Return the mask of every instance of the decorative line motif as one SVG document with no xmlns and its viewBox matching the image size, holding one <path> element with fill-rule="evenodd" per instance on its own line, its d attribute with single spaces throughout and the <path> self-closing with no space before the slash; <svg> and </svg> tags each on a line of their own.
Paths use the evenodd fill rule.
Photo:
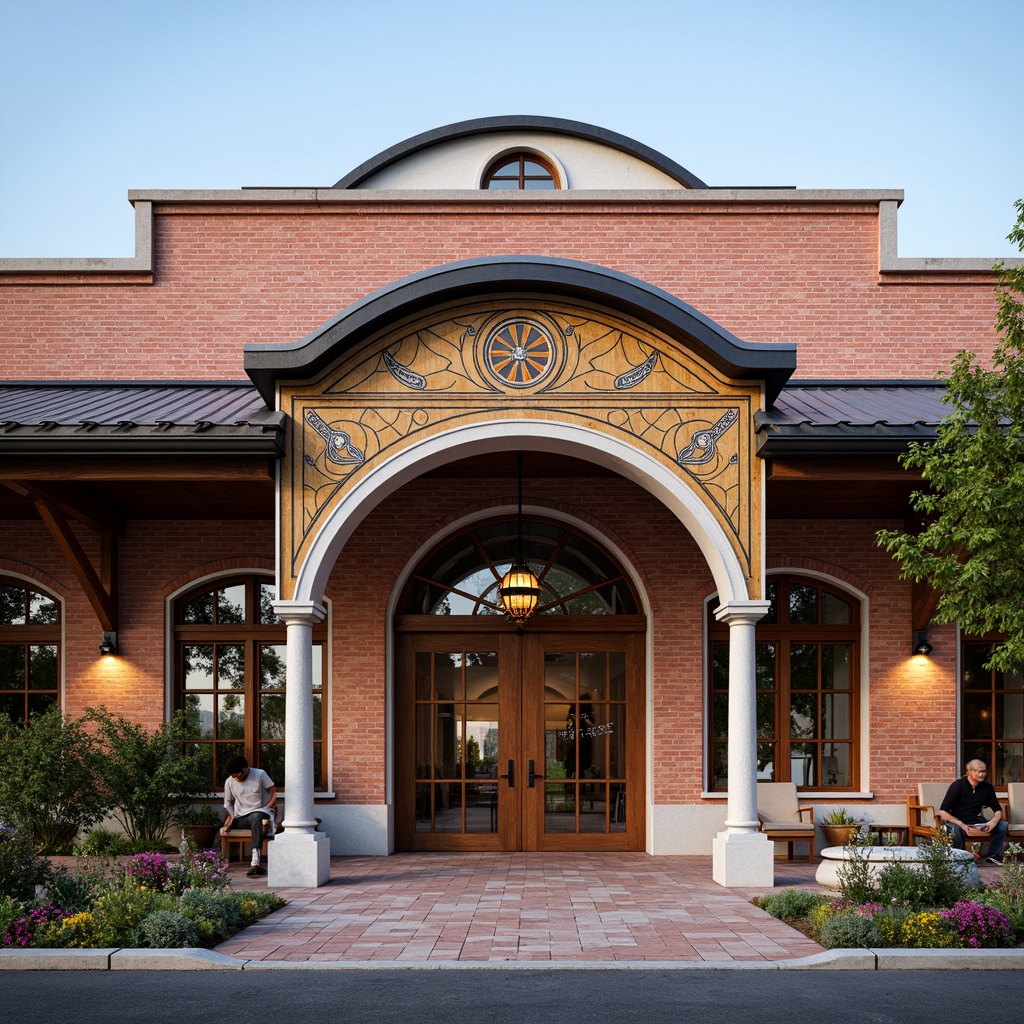
<svg viewBox="0 0 1024 1024">
<path fill-rule="evenodd" d="M 307 410 L 306 415 L 307 422 L 326 442 L 325 454 L 328 461 L 341 465 L 357 465 L 364 463 L 364 454 L 351 443 L 350 435 L 343 431 L 334 430 L 313 410 Z"/>
<path fill-rule="evenodd" d="M 657 353 L 654 352 L 641 364 L 617 377 L 614 382 L 614 387 L 618 390 L 627 390 L 639 384 L 649 376 L 657 361 Z"/>
<path fill-rule="evenodd" d="M 714 459 L 717 441 L 738 419 L 738 413 L 734 410 L 727 410 L 710 429 L 698 431 L 687 446 L 678 452 L 677 461 L 680 466 L 702 466 Z"/>
<path fill-rule="evenodd" d="M 382 354 L 385 365 L 393 377 L 400 383 L 410 388 L 418 390 L 425 390 L 427 382 L 425 377 L 396 361 L 387 350 L 383 350 Z"/>
</svg>

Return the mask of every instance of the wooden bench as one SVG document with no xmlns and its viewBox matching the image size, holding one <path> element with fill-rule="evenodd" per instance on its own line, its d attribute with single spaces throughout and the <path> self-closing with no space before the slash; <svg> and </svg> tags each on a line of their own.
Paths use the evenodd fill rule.
<svg viewBox="0 0 1024 1024">
<path fill-rule="evenodd" d="M 221 834 L 221 851 L 222 857 L 230 862 L 232 858 L 232 845 L 238 846 L 238 860 L 244 861 L 246 854 L 246 847 L 251 847 L 252 835 L 251 829 L 233 828 Z M 264 836 L 261 849 L 261 863 L 266 864 L 268 842 L 273 840 L 274 836 L 269 834 L 270 828 L 270 822 L 264 819 Z M 284 810 L 283 801 L 279 799 L 276 806 L 276 830 L 280 831 L 282 826 Z"/>
</svg>

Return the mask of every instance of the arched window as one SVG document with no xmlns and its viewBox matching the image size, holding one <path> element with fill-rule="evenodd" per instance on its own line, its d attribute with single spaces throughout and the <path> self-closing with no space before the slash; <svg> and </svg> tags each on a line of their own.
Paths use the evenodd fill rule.
<svg viewBox="0 0 1024 1024">
<path fill-rule="evenodd" d="M 422 561 L 407 586 L 398 608 L 406 615 L 503 615 L 498 596 L 498 584 L 512 563 L 519 530 L 515 519 L 483 523 L 447 539 Z M 532 520 L 523 520 L 523 553 L 529 566 L 538 577 L 543 591 L 537 613 L 541 615 L 597 615 L 638 614 L 638 601 L 620 568 L 592 541 L 561 524 Z"/>
<path fill-rule="evenodd" d="M 483 176 L 482 188 L 492 190 L 553 190 L 559 188 L 558 177 L 552 165 L 546 159 L 526 151 L 505 155 L 497 159 L 488 167 Z"/>
<path fill-rule="evenodd" d="M 222 789 L 225 776 L 223 767 L 229 756 L 244 755 L 251 766 L 266 770 L 280 790 L 284 784 L 286 664 L 286 627 L 274 613 L 275 587 L 271 579 L 257 576 L 237 576 L 205 584 L 176 600 L 174 609 L 175 669 L 175 707 L 186 712 L 191 739 L 207 752 L 207 773 L 212 789 Z M 324 732 L 326 688 L 326 624 L 313 629 L 314 789 L 326 790 L 327 752 Z"/>
<path fill-rule="evenodd" d="M 779 574 L 769 579 L 766 597 L 771 603 L 768 614 L 756 624 L 757 748 L 758 779 L 762 781 L 791 781 L 808 790 L 854 790 L 859 779 L 858 744 L 860 605 L 849 595 L 818 580 Z M 709 715 L 710 789 L 720 791 L 727 787 L 729 628 L 714 618 L 715 601 L 709 606 Z"/>
<path fill-rule="evenodd" d="M 962 640 L 960 692 L 961 728 L 961 769 L 972 759 L 982 759 L 989 767 L 989 782 L 999 787 L 1024 780 L 1024 667 L 1020 666 L 1014 672 L 1003 672 L 987 668 L 986 664 L 996 640 L 965 636 Z"/>
<path fill-rule="evenodd" d="M 0 713 L 4 713 L 14 722 L 25 725 L 31 716 L 42 712 L 60 700 L 60 663 L 61 609 L 57 601 L 15 579 L 0 577 Z"/>
</svg>

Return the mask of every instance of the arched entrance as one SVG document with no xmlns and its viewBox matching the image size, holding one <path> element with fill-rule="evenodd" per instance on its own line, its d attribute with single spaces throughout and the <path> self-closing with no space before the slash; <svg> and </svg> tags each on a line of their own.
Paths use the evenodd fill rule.
<svg viewBox="0 0 1024 1024">
<path fill-rule="evenodd" d="M 505 621 L 497 605 L 497 585 L 512 560 L 517 524 L 509 518 L 482 523 L 444 540 L 414 568 L 396 615 L 395 717 L 395 789 L 396 847 L 401 850 L 626 850 L 644 847 L 644 617 L 624 571 L 592 540 L 562 524 L 530 518 L 523 525 L 524 555 L 544 587 L 538 614 L 521 630 Z"/>
<path fill-rule="evenodd" d="M 323 598 L 329 575 L 353 533 L 374 507 L 405 483 L 453 460 L 517 449 L 591 458 L 657 497 L 687 528 L 708 564 L 722 599 L 715 617 L 730 627 L 729 794 L 725 829 L 713 840 L 714 878 L 725 885 L 770 885 L 771 849 L 757 829 L 754 624 L 763 614 L 763 465 L 756 456 L 755 417 L 795 368 L 795 349 L 786 343 L 747 345 L 671 295 L 605 268 L 545 257 L 499 256 L 432 268 L 369 295 L 296 345 L 246 347 L 246 371 L 290 427 L 278 477 L 278 593 L 273 610 L 288 626 L 287 761 L 288 817 L 270 869 L 272 885 L 320 884 L 329 876 L 328 846 L 315 828 L 310 747 L 313 724 L 309 689 L 313 627 L 325 617 Z M 539 639 L 519 644 L 520 679 L 530 678 L 529 659 L 543 658 Z M 442 654 L 490 653 L 461 643 Z M 531 814 L 523 812 L 518 828 L 527 837 Z M 531 760 L 526 746 L 516 746 L 517 758 Z M 582 799 L 582 780 L 575 780 L 574 801 Z"/>
</svg>

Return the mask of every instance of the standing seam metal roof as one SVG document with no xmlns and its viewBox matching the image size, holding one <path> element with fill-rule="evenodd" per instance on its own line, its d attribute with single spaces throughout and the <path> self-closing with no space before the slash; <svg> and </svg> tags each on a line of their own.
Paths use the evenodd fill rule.
<svg viewBox="0 0 1024 1024">
<path fill-rule="evenodd" d="M 285 418 L 281 412 L 268 409 L 256 386 L 248 382 L 14 382 L 0 383 L 0 450 L 11 451 L 21 446 L 78 448 L 88 438 L 105 438 L 110 447 L 119 439 L 128 448 L 143 437 L 168 450 L 191 438 L 192 450 L 209 452 L 215 441 L 232 450 L 280 450 Z M 859 449 L 880 451 L 905 446 L 907 441 L 933 439 L 937 424 L 949 413 L 941 383 L 889 382 L 800 382 L 787 385 L 771 408 L 756 415 L 755 420 L 763 453 L 859 454 Z"/>
</svg>

